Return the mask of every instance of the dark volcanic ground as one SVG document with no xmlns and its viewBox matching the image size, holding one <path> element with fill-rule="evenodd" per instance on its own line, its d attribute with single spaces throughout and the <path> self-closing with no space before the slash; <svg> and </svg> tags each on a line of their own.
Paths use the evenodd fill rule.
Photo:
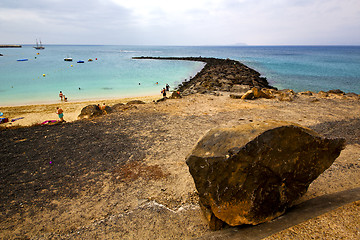
<svg viewBox="0 0 360 240">
<path fill-rule="evenodd" d="M 0 196 L 1 222 L 7 218 L 17 213 L 21 214 L 23 208 L 32 209 L 32 205 L 41 208 L 52 208 L 51 200 L 58 197 L 75 198 L 80 191 L 86 191 L 92 194 L 97 194 L 98 177 L 106 172 L 110 172 L 129 161 L 136 161 L 144 159 L 145 151 L 154 138 L 162 138 L 163 132 L 160 126 L 153 128 L 159 118 L 159 115 L 134 113 L 125 117 L 106 116 L 93 120 L 86 120 L 50 126 L 38 126 L 27 128 L 9 129 L 0 131 L 1 148 L 0 153 Z M 155 134 L 134 138 L 135 132 L 148 130 L 147 128 Z"/>
</svg>

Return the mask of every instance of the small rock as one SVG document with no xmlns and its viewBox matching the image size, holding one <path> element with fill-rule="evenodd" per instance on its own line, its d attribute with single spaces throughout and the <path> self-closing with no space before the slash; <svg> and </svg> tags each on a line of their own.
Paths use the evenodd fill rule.
<svg viewBox="0 0 360 240">
<path fill-rule="evenodd" d="M 319 91 L 318 93 L 319 97 L 321 97 L 325 98 L 329 96 L 329 94 L 323 91 Z"/>
<path fill-rule="evenodd" d="M 146 103 L 140 100 L 133 100 L 128 102 L 127 101 L 127 105 L 133 105 L 140 104 L 144 104 Z"/>
<path fill-rule="evenodd" d="M 246 92 L 241 98 L 242 99 L 250 99 L 248 100 L 254 99 L 254 95 L 252 90 L 250 90 Z"/>
<path fill-rule="evenodd" d="M 261 90 L 259 88 L 255 87 L 252 90 L 254 97 L 255 98 L 264 98 L 268 99 L 272 98 L 272 97 Z"/>
<path fill-rule="evenodd" d="M 230 93 L 230 98 L 235 99 L 241 99 L 243 95 L 231 94 Z"/>
<path fill-rule="evenodd" d="M 298 93 L 301 95 L 312 96 L 313 94 L 314 93 L 310 91 L 307 91 L 303 92 Z"/>
</svg>

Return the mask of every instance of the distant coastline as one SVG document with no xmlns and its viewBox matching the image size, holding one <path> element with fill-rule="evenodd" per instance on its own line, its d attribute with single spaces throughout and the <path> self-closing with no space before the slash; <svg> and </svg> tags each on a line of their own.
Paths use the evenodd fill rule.
<svg viewBox="0 0 360 240">
<path fill-rule="evenodd" d="M 6 45 L 2 44 L 4 45 L 0 45 L 0 48 L 21 48 L 22 46 L 23 45 L 9 44 L 4 44 Z"/>
</svg>

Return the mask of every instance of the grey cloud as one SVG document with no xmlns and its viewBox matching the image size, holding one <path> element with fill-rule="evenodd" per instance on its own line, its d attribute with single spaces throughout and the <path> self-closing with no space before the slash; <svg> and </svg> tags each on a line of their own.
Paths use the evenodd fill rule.
<svg viewBox="0 0 360 240">
<path fill-rule="evenodd" d="M 128 9 L 123 8 L 115 4 L 111 1 L 103 0 L 90 0 L 84 1 L 62 0 L 31 0 L 33 1 L 25 0 L 2 0 L 0 3 L 0 8 L 7 9 L 30 11 L 48 19 L 56 19 L 63 22 L 68 21 L 74 21 L 76 20 L 84 22 L 91 21 L 95 22 L 101 20 L 108 20 L 112 18 L 117 19 L 125 18 L 130 17 L 131 13 Z"/>
<path fill-rule="evenodd" d="M 150 10 L 146 16 L 138 15 L 139 11 L 122 7 L 109 0 L 88 0 L 84 1 L 64 0 L 0 0 L 0 10 L 4 15 L 0 17 L 0 23 L 1 41 L 16 42 L 23 41 L 31 44 L 37 36 L 48 43 L 107 44 L 198 44 L 218 44 L 232 42 L 246 42 L 250 44 L 297 44 L 326 43 L 333 39 L 334 45 L 349 42 L 359 44 L 360 6 L 356 0 L 279 0 L 275 1 L 263 0 L 230 0 L 214 1 L 205 6 L 198 6 L 181 11 L 177 14 L 171 14 L 162 8 L 155 6 Z M 25 16 L 18 17 L 19 13 Z"/>
</svg>

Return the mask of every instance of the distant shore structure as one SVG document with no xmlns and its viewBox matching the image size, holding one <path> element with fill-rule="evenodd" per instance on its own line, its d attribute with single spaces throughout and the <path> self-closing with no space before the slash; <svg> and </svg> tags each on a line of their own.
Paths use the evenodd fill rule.
<svg viewBox="0 0 360 240">
<path fill-rule="evenodd" d="M 21 48 L 22 46 L 22 45 L 8 44 L 3 44 L 1 45 L 0 43 L 0 48 Z"/>
</svg>

